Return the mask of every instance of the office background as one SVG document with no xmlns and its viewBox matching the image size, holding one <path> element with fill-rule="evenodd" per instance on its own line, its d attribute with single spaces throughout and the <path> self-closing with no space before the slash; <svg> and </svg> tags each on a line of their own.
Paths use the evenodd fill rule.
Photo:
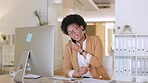
<svg viewBox="0 0 148 83">
<path fill-rule="evenodd" d="M 63 34 L 60 29 L 60 23 L 63 17 L 64 17 L 68 14 L 75 13 L 77 13 L 83 16 L 84 18 L 88 23 L 88 27 L 95 27 L 94 31 L 96 32 L 96 34 L 92 34 L 93 32 L 90 32 L 90 28 L 88 28 L 88 34 L 97 35 L 101 36 L 102 42 L 103 40 L 104 50 L 104 55 L 110 55 L 109 52 L 112 47 L 112 49 L 114 48 L 113 41 L 113 36 L 109 37 L 108 34 L 112 35 L 111 34 L 115 33 L 113 32 L 114 28 L 116 30 L 119 25 L 122 29 L 125 25 L 130 25 L 133 33 L 142 34 L 147 34 L 148 32 L 146 28 L 147 27 L 148 11 L 146 10 L 148 1 L 146 0 L 114 0 L 110 0 L 114 3 L 110 3 L 111 7 L 107 9 L 97 9 L 94 7 L 84 7 L 85 4 L 87 4 L 87 1 L 81 0 L 43 0 L 32 0 L 28 1 L 18 0 L 12 1 L 4 0 L 0 0 L 0 34 L 6 34 L 11 36 L 12 37 L 11 35 L 13 35 L 16 27 L 38 26 L 38 22 L 37 18 L 32 13 L 36 10 L 41 10 L 42 13 L 43 11 L 44 18 L 45 16 L 44 20 L 48 20 L 48 24 L 50 25 L 54 25 L 56 26 L 55 31 L 55 41 L 56 39 L 55 46 L 55 69 L 57 74 L 60 74 L 61 72 L 62 64 L 61 65 L 62 59 L 62 53 L 64 45 L 69 41 L 68 37 L 64 35 Z M 14 45 L 12 44 L 10 45 L 2 45 L 0 46 L 5 49 L 4 50 L 3 56 L 4 55 L 14 56 Z M 114 25 L 110 25 L 108 29 L 104 28 L 110 23 Z M 82 4 L 81 5 L 79 1 L 83 1 L 84 3 L 82 7 Z M 109 44 L 108 41 L 109 41 L 113 42 Z M 7 65 L 12 65 L 8 63 Z M 3 41 L 2 38 L 0 40 Z M 13 62 L 12 56 L 12 64 Z M 108 0 L 103 0 L 106 1 Z M 1 66 L 5 63 L 2 64 Z"/>
</svg>

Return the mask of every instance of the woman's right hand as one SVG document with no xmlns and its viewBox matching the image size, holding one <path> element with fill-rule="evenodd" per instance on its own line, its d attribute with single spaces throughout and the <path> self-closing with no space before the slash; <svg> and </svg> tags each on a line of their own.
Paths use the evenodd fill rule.
<svg viewBox="0 0 148 83">
<path fill-rule="evenodd" d="M 81 52 L 82 50 L 82 46 L 74 43 L 72 41 L 72 48 L 78 52 Z"/>
</svg>

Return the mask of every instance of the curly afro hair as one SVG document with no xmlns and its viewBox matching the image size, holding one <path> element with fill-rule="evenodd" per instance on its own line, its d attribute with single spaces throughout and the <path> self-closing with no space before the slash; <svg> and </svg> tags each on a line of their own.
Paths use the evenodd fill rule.
<svg viewBox="0 0 148 83">
<path fill-rule="evenodd" d="M 72 14 L 67 16 L 63 19 L 63 20 L 61 24 L 61 29 L 63 32 L 63 33 L 67 35 L 68 34 L 67 29 L 67 27 L 71 24 L 75 23 L 81 26 L 82 25 L 84 29 L 83 28 L 83 32 L 85 30 L 87 25 L 83 18 L 79 15 L 77 14 Z"/>
</svg>

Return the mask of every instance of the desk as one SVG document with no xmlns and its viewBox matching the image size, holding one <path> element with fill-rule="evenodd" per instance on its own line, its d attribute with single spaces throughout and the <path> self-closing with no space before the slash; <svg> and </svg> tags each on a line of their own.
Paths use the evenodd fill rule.
<svg viewBox="0 0 148 83">
<path fill-rule="evenodd" d="M 40 77 L 42 78 L 34 79 L 24 79 L 24 82 L 27 83 L 108 83 L 111 81 L 98 80 L 94 79 L 90 80 L 92 79 L 79 79 L 74 81 L 70 81 L 66 80 L 68 81 L 64 80 L 57 80 L 47 77 Z M 10 82 L 12 78 L 10 75 L 0 75 L 0 83 L 10 83 Z M 117 83 L 143 83 L 141 82 L 127 82 L 121 81 L 119 82 L 119 80 Z M 114 83 L 113 81 L 112 83 Z"/>
<path fill-rule="evenodd" d="M 51 78 L 45 77 L 40 77 L 42 78 L 34 79 L 24 79 L 24 82 L 27 83 L 69 83 L 71 81 L 59 80 L 55 80 Z M 12 78 L 10 75 L 0 75 L 0 83 L 10 83 L 10 82 Z M 12 82 L 15 83 L 17 82 Z"/>
</svg>

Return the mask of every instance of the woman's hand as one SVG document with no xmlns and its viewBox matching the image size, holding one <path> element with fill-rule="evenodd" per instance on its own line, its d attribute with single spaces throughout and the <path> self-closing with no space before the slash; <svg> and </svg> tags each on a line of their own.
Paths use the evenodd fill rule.
<svg viewBox="0 0 148 83">
<path fill-rule="evenodd" d="M 91 69 L 85 66 L 83 66 L 79 69 L 78 73 L 79 71 L 80 75 L 86 74 L 86 73 Z"/>
<path fill-rule="evenodd" d="M 79 70 L 74 72 L 73 77 L 82 77 L 82 75 L 87 73 L 87 72 L 91 69 L 85 66 L 82 66 Z"/>
<path fill-rule="evenodd" d="M 82 52 L 82 46 L 74 43 L 72 41 L 72 48 L 78 52 Z"/>
</svg>

